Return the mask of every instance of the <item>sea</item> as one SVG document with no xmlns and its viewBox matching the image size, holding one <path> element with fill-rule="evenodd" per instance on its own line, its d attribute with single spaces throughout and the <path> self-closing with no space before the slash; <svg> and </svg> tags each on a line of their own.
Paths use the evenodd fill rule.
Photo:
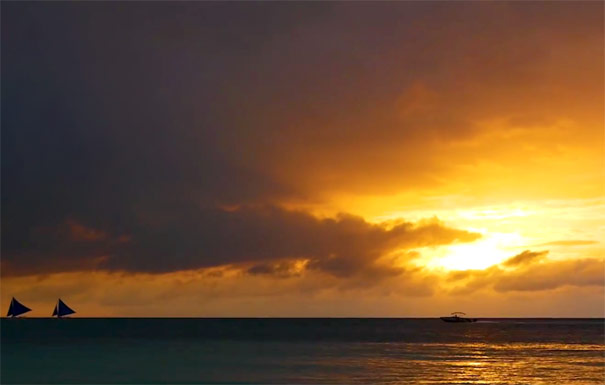
<svg viewBox="0 0 605 385">
<path fill-rule="evenodd" d="M 378 384 L 605 384 L 605 319 L 482 319 L 475 323 L 445 323 L 438 319 L 318 318 L 79 318 L 61 319 L 1 319 L 1 383 L 46 384 Z"/>
</svg>

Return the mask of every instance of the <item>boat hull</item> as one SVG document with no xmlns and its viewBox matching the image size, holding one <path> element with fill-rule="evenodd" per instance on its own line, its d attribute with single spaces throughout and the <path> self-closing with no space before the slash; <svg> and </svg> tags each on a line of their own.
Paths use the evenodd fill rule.
<svg viewBox="0 0 605 385">
<path fill-rule="evenodd" d="M 468 323 L 475 322 L 478 320 L 476 319 L 460 317 L 440 317 L 441 320 L 445 322 L 456 323 Z"/>
</svg>

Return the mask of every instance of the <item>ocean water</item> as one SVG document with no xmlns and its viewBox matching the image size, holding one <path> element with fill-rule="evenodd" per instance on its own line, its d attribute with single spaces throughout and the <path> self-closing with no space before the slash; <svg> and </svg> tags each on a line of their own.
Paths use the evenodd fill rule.
<svg viewBox="0 0 605 385">
<path fill-rule="evenodd" d="M 217 319 L 73 318 L 69 319 L 1 319 L 1 383 L 148 384 L 175 383 L 371 384 L 605 384 L 605 319 L 486 319 L 470 324 L 453 324 L 431 319 Z"/>
</svg>

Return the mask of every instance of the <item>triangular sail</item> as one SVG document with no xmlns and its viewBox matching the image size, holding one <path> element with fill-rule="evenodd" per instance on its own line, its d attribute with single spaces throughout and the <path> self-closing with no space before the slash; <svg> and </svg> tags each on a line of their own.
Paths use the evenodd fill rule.
<svg viewBox="0 0 605 385">
<path fill-rule="evenodd" d="M 13 311 L 14 303 L 14 299 L 15 301 L 14 296 L 11 300 L 8 311 L 7 316 L 8 317 L 13 316 Z"/>
<path fill-rule="evenodd" d="M 12 298 L 10 303 L 9 305 L 8 314 L 7 312 L 7 317 L 9 317 L 13 315 L 14 298 Z"/>
<path fill-rule="evenodd" d="M 59 299 L 56 307 L 55 310 L 57 316 L 60 317 L 71 314 L 75 313 L 75 311 L 68 306 L 60 299 Z"/>
<path fill-rule="evenodd" d="M 54 308 L 52 315 L 52 316 L 56 316 L 57 314 L 57 306 L 58 308 L 57 304 Z"/>
<path fill-rule="evenodd" d="M 11 301 L 7 315 L 7 317 L 16 317 L 20 315 L 28 312 L 32 310 L 31 309 L 22 304 L 13 297 Z"/>
</svg>

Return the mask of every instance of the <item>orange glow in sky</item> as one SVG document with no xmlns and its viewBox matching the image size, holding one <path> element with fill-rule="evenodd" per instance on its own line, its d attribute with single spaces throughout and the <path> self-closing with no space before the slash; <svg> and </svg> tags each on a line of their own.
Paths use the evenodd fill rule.
<svg viewBox="0 0 605 385">
<path fill-rule="evenodd" d="M 86 16 L 93 20 L 83 33 L 76 25 L 64 34 L 88 37 L 71 48 L 59 49 L 63 36 L 51 19 L 48 28 L 36 29 L 41 21 L 23 14 L 24 22 L 3 25 L 3 166 L 1 307 L 6 308 L 13 296 L 34 309 L 30 316 L 48 316 L 58 296 L 84 316 L 435 316 L 461 309 L 476 316 L 542 316 L 603 317 L 605 310 L 605 133 L 603 4 L 474 2 L 446 4 L 441 8 L 413 2 L 365 5 L 361 3 L 336 3 L 294 14 L 275 6 L 273 18 L 236 16 L 235 26 L 201 24 L 185 13 L 137 27 L 118 19 L 115 31 L 95 30 L 96 25 L 113 25 L 111 16 L 97 13 Z"/>
</svg>

